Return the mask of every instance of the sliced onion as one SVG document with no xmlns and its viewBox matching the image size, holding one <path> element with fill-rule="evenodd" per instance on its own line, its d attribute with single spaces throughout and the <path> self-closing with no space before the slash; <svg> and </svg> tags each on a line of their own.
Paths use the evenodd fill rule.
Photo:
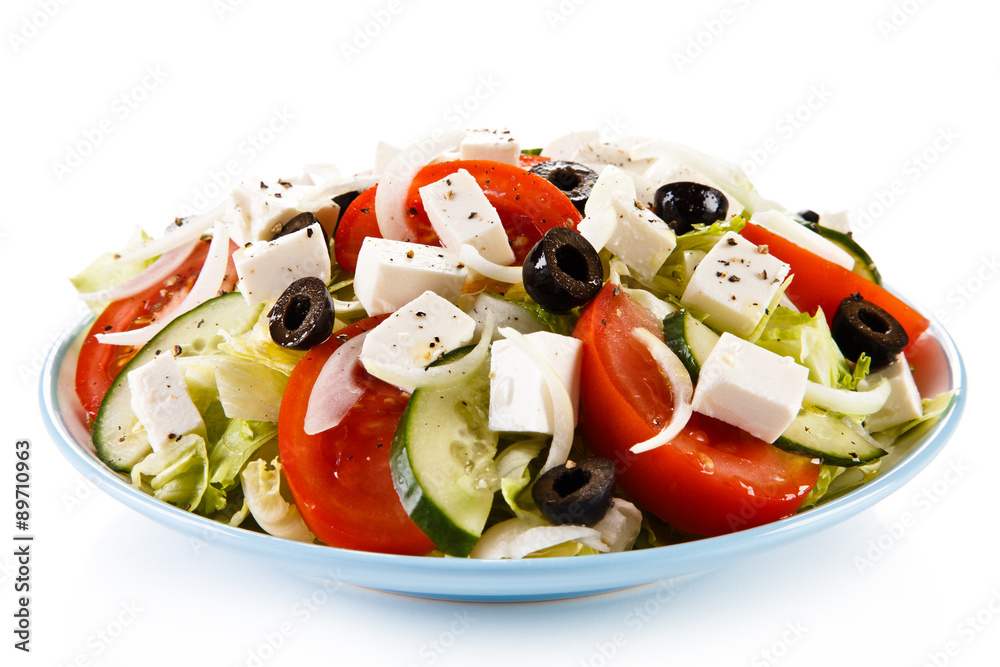
<svg viewBox="0 0 1000 667">
<path fill-rule="evenodd" d="M 398 365 L 379 363 L 369 358 L 362 358 L 361 362 L 370 374 L 384 381 L 410 391 L 419 388 L 440 389 L 456 384 L 466 376 L 476 371 L 487 360 L 494 327 L 494 318 L 492 313 L 487 313 L 482 336 L 474 348 L 460 359 L 446 364 L 423 367 L 406 367 Z"/>
<path fill-rule="evenodd" d="M 143 345 L 175 318 L 191 310 L 202 303 L 216 296 L 224 279 L 229 257 L 229 234 L 224 224 L 217 222 L 214 227 L 212 240 L 204 263 L 198 277 L 191 290 L 179 305 L 164 318 L 142 328 L 107 334 L 97 334 L 97 341 L 105 344 L 139 346 Z"/>
<path fill-rule="evenodd" d="M 710 156 L 682 144 L 660 140 L 653 140 L 632 149 L 629 156 L 634 160 L 645 158 L 663 158 L 691 167 L 719 185 L 728 195 L 737 200 L 746 208 L 748 213 L 772 209 L 785 210 L 782 206 L 761 196 L 750 182 L 745 172 L 738 166 L 722 159 Z"/>
<path fill-rule="evenodd" d="M 824 409 L 848 415 L 870 415 L 879 411 L 888 399 L 891 392 L 891 388 L 886 378 L 881 378 L 878 384 L 865 391 L 853 391 L 836 389 L 808 380 L 803 401 Z"/>
<path fill-rule="evenodd" d="M 540 525 L 529 519 L 515 518 L 497 524 L 486 531 L 478 541 L 469 557 L 481 559 L 521 559 L 535 552 L 567 542 L 574 541 L 582 542 L 599 551 L 608 551 L 608 547 L 600 539 L 600 532 L 592 528 L 576 525 L 564 525 L 560 526 Z"/>
<path fill-rule="evenodd" d="M 307 435 L 313 435 L 337 426 L 358 401 L 365 390 L 355 379 L 355 371 L 360 365 L 359 354 L 367 333 L 361 333 L 339 346 L 327 360 L 316 379 L 309 397 L 304 422 L 304 430 Z"/>
<path fill-rule="evenodd" d="M 161 283 L 169 276 L 184 262 L 191 253 L 197 243 L 196 239 L 167 252 L 160 256 L 155 262 L 140 273 L 124 283 L 98 292 L 80 293 L 78 297 L 87 302 L 107 302 L 114 301 L 132 296 Z"/>
<path fill-rule="evenodd" d="M 556 372 L 544 357 L 521 333 L 510 327 L 502 327 L 498 330 L 504 337 L 516 344 L 521 351 L 534 361 L 542 375 L 547 387 L 553 412 L 553 433 L 548 456 L 539 474 L 566 462 L 572 445 L 574 429 L 573 417 L 574 413 L 573 404 L 568 391 Z"/>
<path fill-rule="evenodd" d="M 224 211 L 225 201 L 207 212 L 185 219 L 181 225 L 168 227 L 167 232 L 160 236 L 134 248 L 125 250 L 119 254 L 118 260 L 126 263 L 147 260 L 170 251 L 192 241 L 199 239 L 201 235 L 210 229 L 221 217 Z"/>
<path fill-rule="evenodd" d="M 501 265 L 484 258 L 476 248 L 469 244 L 463 244 L 460 249 L 459 258 L 462 264 L 488 278 L 510 284 L 516 284 L 522 282 L 522 266 L 507 266 Z"/>
<path fill-rule="evenodd" d="M 299 210 L 313 212 L 328 205 L 333 198 L 351 192 L 362 192 L 377 184 L 379 179 L 371 174 L 362 176 L 356 176 L 351 179 L 330 184 L 326 183 L 321 185 L 301 198 L 299 205 Z"/>
<path fill-rule="evenodd" d="M 693 386 L 689 373 L 678 357 L 660 338 L 643 328 L 635 328 L 632 333 L 648 350 L 670 383 L 670 390 L 674 400 L 673 410 L 670 420 L 656 436 L 635 445 L 630 449 L 634 453 L 646 452 L 666 444 L 678 435 L 686 425 L 692 413 L 691 401 L 693 396 Z"/>
<path fill-rule="evenodd" d="M 393 240 L 412 241 L 409 228 L 406 223 L 407 213 L 406 201 L 413 179 L 423 166 L 429 163 L 445 151 L 458 145 L 466 134 L 461 131 L 452 131 L 437 137 L 431 137 L 410 145 L 399 152 L 387 165 L 376 192 L 375 203 L 375 210 L 380 232 L 383 238 Z"/>
</svg>

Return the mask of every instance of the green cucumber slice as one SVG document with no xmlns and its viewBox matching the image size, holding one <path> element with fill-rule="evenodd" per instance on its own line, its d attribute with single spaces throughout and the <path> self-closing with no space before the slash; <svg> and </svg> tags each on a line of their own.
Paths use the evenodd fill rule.
<svg viewBox="0 0 1000 667">
<path fill-rule="evenodd" d="M 801 410 L 793 422 L 775 442 L 775 446 L 786 451 L 821 459 L 824 464 L 845 467 L 852 467 L 866 464 L 888 454 L 871 440 L 855 431 L 842 421 L 828 414 Z"/>
<path fill-rule="evenodd" d="M 443 553 L 464 558 L 469 555 L 481 535 L 491 508 L 497 484 L 494 460 L 499 436 L 488 429 L 489 391 L 489 360 L 461 383 L 444 389 L 415 389 L 400 420 L 393 441 L 390 461 L 394 484 L 403 506 L 410 517 Z M 466 354 L 472 346 L 453 351 L 436 363 L 447 363 Z"/>
<path fill-rule="evenodd" d="M 697 384 L 700 369 L 719 340 L 720 336 L 686 310 L 681 310 L 667 316 L 663 322 L 663 335 L 665 343 L 673 351 L 686 367 L 690 375 L 693 384 Z"/>
<path fill-rule="evenodd" d="M 258 319 L 263 309 L 263 304 L 248 307 L 241 293 L 233 292 L 210 300 L 175 319 L 155 336 L 126 364 L 105 396 L 94 421 L 92 440 L 98 457 L 115 471 L 129 473 L 134 466 L 152 451 L 144 435 L 132 433 L 136 418 L 131 408 L 131 397 L 126 373 L 150 361 L 160 351 L 180 349 L 179 357 L 204 355 L 213 352 L 224 339 L 217 333 L 222 328 L 235 336 L 248 331 Z"/>
<path fill-rule="evenodd" d="M 853 257 L 855 261 L 853 271 L 878 285 L 882 284 L 880 273 L 872 259 L 868 254 L 850 235 L 812 223 L 810 228 L 841 248 Z"/>
</svg>

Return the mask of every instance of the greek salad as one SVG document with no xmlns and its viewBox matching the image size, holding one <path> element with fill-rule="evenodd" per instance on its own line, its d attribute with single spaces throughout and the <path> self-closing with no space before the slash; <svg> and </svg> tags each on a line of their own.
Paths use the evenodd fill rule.
<svg viewBox="0 0 1000 667">
<path fill-rule="evenodd" d="M 876 477 L 901 434 L 942 414 L 955 393 L 941 384 L 943 359 L 923 315 L 882 287 L 874 262 L 852 238 L 846 214 L 790 210 L 759 195 L 738 168 L 677 143 L 636 138 L 602 141 L 594 131 L 567 134 L 542 149 L 524 150 L 508 130 L 478 130 L 437 135 L 401 149 L 379 142 L 372 170 L 345 178 L 332 165 L 309 165 L 295 178 L 244 182 L 213 210 L 175 221 L 154 238 L 139 229 L 122 250 L 99 257 L 71 281 L 96 315 L 82 342 L 75 382 L 98 456 L 132 485 L 187 512 L 287 539 L 374 552 L 480 558 L 577 556 L 662 546 L 754 527 L 798 513 Z"/>
</svg>

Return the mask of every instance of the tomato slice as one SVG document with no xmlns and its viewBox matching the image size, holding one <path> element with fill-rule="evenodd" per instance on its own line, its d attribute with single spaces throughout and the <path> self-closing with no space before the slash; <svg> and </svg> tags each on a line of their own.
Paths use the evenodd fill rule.
<svg viewBox="0 0 1000 667">
<path fill-rule="evenodd" d="M 614 286 L 608 284 L 583 311 L 573 334 L 583 342 L 579 429 L 592 453 L 614 460 L 620 486 L 632 500 L 661 519 L 687 532 L 712 536 L 757 526 L 794 514 L 816 482 L 821 466 L 805 457 L 787 453 L 732 426 L 695 412 L 682 433 L 667 445 L 639 454 L 631 453 L 630 447 L 655 435 L 673 412 L 670 390 L 651 356 L 632 334 L 633 328 L 644 327 L 660 337 L 663 326 L 652 314 Z"/>
<path fill-rule="evenodd" d="M 352 272 L 356 271 L 358 257 L 363 241 L 367 237 L 381 238 L 375 211 L 375 198 L 377 185 L 364 191 L 355 198 L 344 212 L 336 229 L 334 237 L 334 257 L 337 263 L 344 269 Z"/>
<path fill-rule="evenodd" d="M 522 262 L 527 253 L 548 229 L 557 226 L 574 227 L 583 218 L 563 192 L 543 178 L 512 165 L 488 161 L 454 161 L 425 166 L 415 177 L 408 192 L 406 225 L 410 228 L 413 242 L 439 247 L 440 241 L 428 219 L 419 194 L 419 188 L 446 177 L 460 169 L 465 169 L 473 175 L 492 205 L 497 209 L 518 263 Z M 356 270 L 358 253 L 364 238 L 369 236 L 381 238 L 374 209 L 375 186 L 363 193 L 346 209 L 335 234 L 334 255 L 339 265 L 350 271 Z"/>
<path fill-rule="evenodd" d="M 425 555 L 435 546 L 410 519 L 401 504 L 392 482 L 389 458 L 392 441 L 398 421 L 409 399 L 409 394 L 372 376 L 359 367 L 355 380 L 365 388 L 361 397 L 338 426 L 314 435 L 307 435 L 303 430 L 310 392 L 325 362 L 341 344 L 354 336 L 371 329 L 387 316 L 383 315 L 362 320 L 342 330 L 320 345 L 310 350 L 297 365 L 287 384 L 279 414 L 279 449 L 287 481 L 296 505 L 308 526 L 321 541 L 333 547 L 396 554 Z"/>
<path fill-rule="evenodd" d="M 110 303 L 97 318 L 82 345 L 76 370 L 75 384 L 77 394 L 90 421 L 94 418 L 105 395 L 121 370 L 139 351 L 139 347 L 102 344 L 97 341 L 96 334 L 131 330 L 145 326 L 168 314 L 187 296 L 200 273 L 209 249 L 211 239 L 202 239 L 194 248 L 190 254 L 174 273 L 161 284 L 152 287 L 141 293 Z M 232 290 L 238 277 L 231 257 L 237 246 L 231 242 L 229 263 L 220 291 L 227 292 Z"/>
<path fill-rule="evenodd" d="M 419 188 L 442 179 L 463 168 L 472 175 L 498 213 L 504 226 L 517 263 L 522 263 L 529 250 L 551 227 L 562 226 L 574 228 L 583 217 L 563 192 L 543 178 L 510 164 L 482 160 L 466 161 L 461 160 L 429 165 L 420 170 L 411 184 L 407 200 L 408 214 L 407 223 L 420 242 L 435 245 L 439 243 L 425 212 L 419 193 Z"/>
<path fill-rule="evenodd" d="M 830 325 L 841 300 L 854 293 L 860 293 L 863 297 L 879 306 L 895 318 L 907 333 L 912 345 L 930 325 L 927 318 L 882 287 L 851 271 L 829 261 L 767 230 L 747 222 L 740 235 L 758 245 L 767 245 L 770 254 L 790 265 L 794 277 L 786 291 L 787 296 L 802 310 L 815 314 L 817 307 L 821 307 Z"/>
</svg>

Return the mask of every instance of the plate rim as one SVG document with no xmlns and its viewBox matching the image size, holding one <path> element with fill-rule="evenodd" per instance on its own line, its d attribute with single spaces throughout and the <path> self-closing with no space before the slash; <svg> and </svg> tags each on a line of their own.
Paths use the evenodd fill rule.
<svg viewBox="0 0 1000 667">
<path fill-rule="evenodd" d="M 301 576 L 425 598 L 480 601 L 517 601 L 550 600 L 589 595 L 669 580 L 711 570 L 739 556 L 761 553 L 806 537 L 843 521 L 872 506 L 911 480 L 938 456 L 955 431 L 965 407 L 967 392 L 964 362 L 954 341 L 936 318 L 929 316 L 928 330 L 939 345 L 948 365 L 950 389 L 958 390 L 937 422 L 896 465 L 870 482 L 820 506 L 785 519 L 730 534 L 663 547 L 588 557 L 511 560 L 480 560 L 381 554 L 292 541 L 212 521 L 157 500 L 132 486 L 98 459 L 91 448 L 80 443 L 73 433 L 82 429 L 69 423 L 61 399 L 67 374 L 66 362 L 81 342 L 94 317 L 87 313 L 65 328 L 50 349 L 40 375 L 39 401 L 45 426 L 60 452 L 77 471 L 103 491 L 131 509 L 174 530 L 243 553 L 255 553 L 279 564 L 292 565 Z M 72 406 L 79 421 L 83 408 Z"/>
</svg>

